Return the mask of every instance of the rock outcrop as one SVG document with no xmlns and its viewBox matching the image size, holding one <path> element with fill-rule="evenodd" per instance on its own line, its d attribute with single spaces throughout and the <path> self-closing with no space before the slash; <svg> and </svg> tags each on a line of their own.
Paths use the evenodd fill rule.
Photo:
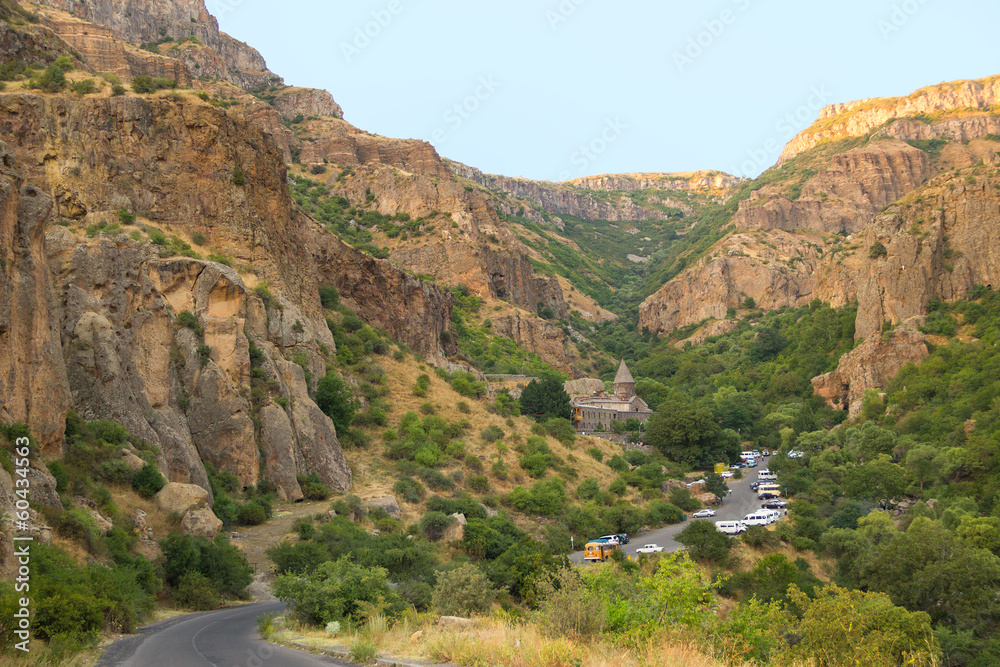
<svg viewBox="0 0 1000 667">
<path fill-rule="evenodd" d="M 181 40 L 193 36 L 217 53 L 227 67 L 223 71 L 215 73 L 247 90 L 260 90 L 282 80 L 268 70 L 265 60 L 256 50 L 220 31 L 216 18 L 209 13 L 203 0 L 133 0 L 125 10 L 116 0 L 42 0 L 40 4 L 55 8 L 95 24 L 108 27 L 117 38 L 136 45 L 155 42 L 165 37 Z"/>
<path fill-rule="evenodd" d="M 8 145 L 0 141 L 0 422 L 27 424 L 47 456 L 61 456 L 65 419 L 70 406 L 67 374 L 63 362 L 58 320 L 51 314 L 52 287 L 45 250 L 45 225 L 52 207 L 52 199 L 40 189 L 26 182 L 17 170 L 15 154 Z"/>
<path fill-rule="evenodd" d="M 343 110 L 330 93 L 324 90 L 290 87 L 282 90 L 278 93 L 272 104 L 281 116 L 292 121 L 300 114 L 306 117 L 319 116 L 343 119 Z"/>
<path fill-rule="evenodd" d="M 181 515 L 192 509 L 201 509 L 207 507 L 209 503 L 209 493 L 204 489 L 195 485 L 172 482 L 162 488 L 154 497 L 157 507 L 165 513 L 169 514 L 174 513 Z"/>
<path fill-rule="evenodd" d="M 487 174 L 464 164 L 448 161 L 448 166 L 455 175 L 472 181 L 490 190 L 528 200 L 547 213 L 569 215 L 592 220 L 620 221 L 658 219 L 664 216 L 663 207 L 675 208 L 690 214 L 693 210 L 686 202 L 670 197 L 670 191 L 721 196 L 741 180 L 720 172 L 695 172 L 680 174 L 626 174 L 589 177 L 563 183 L 545 182 Z M 642 202 L 624 194 L 635 191 L 650 191 Z M 595 192 L 611 192 L 621 195 L 611 199 L 596 196 Z M 532 210 L 521 206 L 517 213 L 523 216 Z"/>
<path fill-rule="evenodd" d="M 847 410 L 852 418 L 860 413 L 865 393 L 870 390 L 883 388 L 907 363 L 919 363 L 929 355 L 924 336 L 915 327 L 923 320 L 916 320 L 884 336 L 877 334 L 871 336 L 853 350 L 842 357 L 836 370 L 812 379 L 814 391 L 836 409 Z"/>
<path fill-rule="evenodd" d="M 779 164 L 824 141 L 841 138 L 862 136 L 894 119 L 926 115 L 935 115 L 959 112 L 965 114 L 970 110 L 987 110 L 1000 103 L 1000 76 L 992 76 L 981 80 L 965 80 L 941 84 L 920 89 L 906 97 L 869 99 L 832 105 L 823 108 L 816 122 L 789 142 L 781 155 Z"/>
</svg>

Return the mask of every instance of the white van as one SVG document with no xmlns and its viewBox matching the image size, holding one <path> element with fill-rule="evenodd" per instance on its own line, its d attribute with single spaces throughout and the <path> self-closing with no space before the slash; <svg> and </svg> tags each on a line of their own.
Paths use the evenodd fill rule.
<svg viewBox="0 0 1000 667">
<path fill-rule="evenodd" d="M 752 451 L 744 451 L 740 454 L 740 458 L 745 461 L 750 458 L 756 458 L 754 452 Z"/>
<path fill-rule="evenodd" d="M 718 531 L 730 535 L 735 535 L 744 532 L 746 532 L 747 528 L 743 521 L 716 521 L 715 524 Z"/>
<path fill-rule="evenodd" d="M 777 475 L 769 473 L 771 472 L 760 471 L 758 474 L 758 480 L 764 482 L 773 482 L 777 480 Z"/>
<path fill-rule="evenodd" d="M 774 521 L 771 515 L 764 510 L 760 510 L 747 515 L 746 515 L 742 521 L 747 527 L 752 526 L 764 526 L 768 525 Z"/>
<path fill-rule="evenodd" d="M 770 518 L 769 523 L 777 522 L 780 518 L 782 513 L 780 511 L 773 509 L 763 509 L 759 511 L 767 514 Z"/>
</svg>

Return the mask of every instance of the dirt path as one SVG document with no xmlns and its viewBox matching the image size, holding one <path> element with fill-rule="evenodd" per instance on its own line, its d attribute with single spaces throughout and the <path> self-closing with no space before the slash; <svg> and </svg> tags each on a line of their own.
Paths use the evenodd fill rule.
<svg viewBox="0 0 1000 667">
<path fill-rule="evenodd" d="M 275 599 L 270 591 L 270 583 L 273 579 L 273 563 L 266 557 L 266 551 L 287 536 L 292 536 L 293 526 L 298 520 L 329 511 L 329 501 L 288 503 L 276 506 L 272 519 L 260 526 L 242 527 L 229 533 L 232 543 L 244 552 L 249 562 L 255 569 L 254 581 L 250 588 L 250 592 L 256 600 L 270 600 Z"/>
</svg>

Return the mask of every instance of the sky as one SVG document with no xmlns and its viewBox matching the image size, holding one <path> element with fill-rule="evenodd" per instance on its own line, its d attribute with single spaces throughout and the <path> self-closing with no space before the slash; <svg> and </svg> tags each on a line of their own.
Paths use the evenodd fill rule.
<svg viewBox="0 0 1000 667">
<path fill-rule="evenodd" d="M 754 177 L 776 162 L 783 144 L 814 121 L 823 105 L 872 97 L 906 95 L 923 86 L 1000 74 L 1000 4 L 992 0 L 844 0 L 835 3 L 794 0 L 711 0 L 707 2 L 611 0 L 425 0 L 205 0 L 224 31 L 260 50 L 272 70 L 292 85 L 329 89 L 353 125 L 379 135 L 430 141 L 442 155 L 491 173 L 556 181 L 603 173 L 668 172 L 715 169 L 746 177 Z"/>
</svg>

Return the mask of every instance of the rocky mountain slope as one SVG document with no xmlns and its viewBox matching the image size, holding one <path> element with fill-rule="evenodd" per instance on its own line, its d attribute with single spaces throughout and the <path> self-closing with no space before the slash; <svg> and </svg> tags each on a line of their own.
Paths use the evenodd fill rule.
<svg viewBox="0 0 1000 667">
<path fill-rule="evenodd" d="M 872 105 L 843 105 L 820 121 L 824 127 L 837 127 L 838 139 L 808 131 L 791 143 L 783 162 L 740 193 L 738 207 L 729 221 L 735 229 L 689 268 L 648 298 L 640 307 L 640 325 L 664 333 L 706 320 L 720 320 L 757 308 L 770 309 L 804 305 L 815 299 L 837 305 L 858 301 L 857 338 L 861 340 L 878 336 L 883 329 L 926 314 L 930 301 L 961 298 L 977 283 L 994 284 L 997 267 L 990 249 L 998 228 L 996 176 L 1000 138 L 996 133 L 1000 119 L 991 107 L 995 78 L 979 82 L 962 82 L 915 93 L 911 98 Z M 852 390 L 838 393 L 837 400 L 857 411 L 864 389 L 880 384 L 858 380 Z M 913 353 L 880 355 L 883 379 L 891 376 Z M 947 107 L 952 103 L 975 102 L 977 109 Z M 936 109 L 937 116 L 901 117 Z M 882 109 L 875 117 L 859 111 L 869 107 Z M 944 88 L 954 94 L 935 96 L 927 92 Z M 873 117 L 890 119 L 876 128 Z"/>
</svg>

